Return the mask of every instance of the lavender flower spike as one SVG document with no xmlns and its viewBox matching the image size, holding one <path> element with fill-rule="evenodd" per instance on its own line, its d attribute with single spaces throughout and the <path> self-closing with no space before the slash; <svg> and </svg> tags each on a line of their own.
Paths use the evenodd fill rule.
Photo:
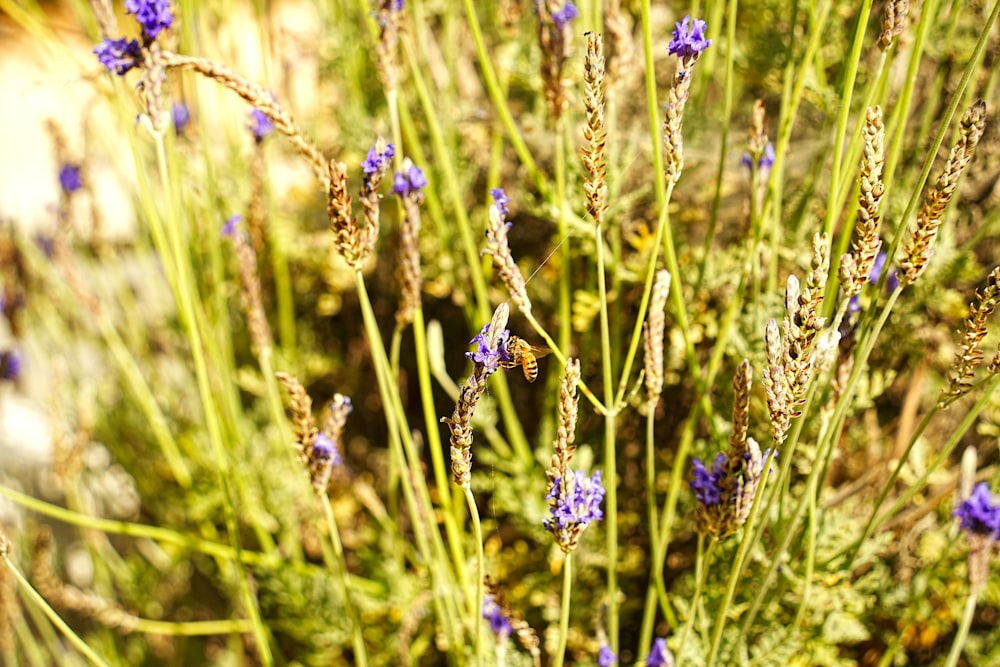
<svg viewBox="0 0 1000 667">
<path fill-rule="evenodd" d="M 671 41 L 668 46 L 668 54 L 677 55 L 685 67 L 690 67 L 711 44 L 711 40 L 706 39 L 704 33 L 707 27 L 705 21 L 701 19 L 692 20 L 690 16 L 685 16 L 681 22 L 675 24 L 675 30 Z"/>
<path fill-rule="evenodd" d="M 601 473 L 597 470 L 590 479 L 581 471 L 575 471 L 570 479 L 556 478 L 552 480 L 551 489 L 546 498 L 549 502 L 551 516 L 543 520 L 543 527 L 552 534 L 557 543 L 565 552 L 575 547 L 584 529 L 592 522 L 604 518 L 600 506 L 606 492 L 601 479 Z"/>
<path fill-rule="evenodd" d="M 618 662 L 618 657 L 610 647 L 606 645 L 602 645 L 599 651 L 597 660 L 599 667 L 611 667 Z"/>
<path fill-rule="evenodd" d="M 124 5 L 127 13 L 134 15 L 137 21 L 141 25 L 144 34 L 150 41 L 155 39 L 162 30 L 170 28 L 174 18 L 172 14 L 169 0 L 125 0 Z"/>
<path fill-rule="evenodd" d="M 253 135 L 258 144 L 268 135 L 273 132 L 275 128 L 271 120 L 262 110 L 254 108 L 250 114 L 250 123 L 247 127 Z"/>
<path fill-rule="evenodd" d="M 483 601 L 482 612 L 482 617 L 488 621 L 493 632 L 502 640 L 506 640 L 513 631 L 510 621 L 504 614 L 502 609 L 497 603 L 492 594 L 486 594 Z"/>
<path fill-rule="evenodd" d="M 394 180 L 393 193 L 401 197 L 418 193 L 423 188 L 428 184 L 427 179 L 422 170 L 414 165 L 410 164 L 406 172 L 396 172 Z"/>
<path fill-rule="evenodd" d="M 93 51 L 101 64 L 111 71 L 120 76 L 139 65 L 142 58 L 141 48 L 138 41 L 124 38 L 113 40 L 106 37 Z"/>
<path fill-rule="evenodd" d="M 82 181 L 80 169 L 77 165 L 67 163 L 62 166 L 59 173 L 59 179 L 61 187 L 65 193 L 70 194 L 82 188 Z"/>
<path fill-rule="evenodd" d="M 657 638 L 654 642 L 653 646 L 646 660 L 647 667 L 674 667 L 674 658 L 672 653 L 667 646 L 665 638 Z"/>
<path fill-rule="evenodd" d="M 385 144 L 385 149 L 381 152 L 378 151 L 378 143 L 370 148 L 365 160 L 361 163 L 363 172 L 366 176 L 371 176 L 386 167 L 390 159 L 394 157 L 395 151 L 394 145 L 390 143 Z"/>
</svg>

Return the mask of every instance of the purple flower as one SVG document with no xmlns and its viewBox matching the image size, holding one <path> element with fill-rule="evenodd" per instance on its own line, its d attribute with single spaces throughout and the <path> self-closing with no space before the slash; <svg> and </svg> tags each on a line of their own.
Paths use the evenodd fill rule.
<svg viewBox="0 0 1000 667">
<path fill-rule="evenodd" d="M 173 21 L 169 0 L 125 0 L 124 6 L 127 12 L 134 15 L 137 21 L 142 27 L 144 35 L 150 40 L 154 40 L 162 30 L 170 28 Z"/>
<path fill-rule="evenodd" d="M 883 251 L 878 253 L 873 263 L 869 278 L 869 282 L 876 283 L 880 278 L 887 259 L 887 253 Z M 895 270 L 893 267 L 886 276 L 885 289 L 891 292 L 895 290 L 899 284 L 898 278 Z"/>
<path fill-rule="evenodd" d="M 62 188 L 65 193 L 70 194 L 82 188 L 82 180 L 79 166 L 71 164 L 64 164 L 59 171 L 59 181 Z"/>
<path fill-rule="evenodd" d="M 22 368 L 22 361 L 20 356 L 15 350 L 7 350 L 0 352 L 0 380 L 11 381 L 16 381 L 20 376 Z"/>
<path fill-rule="evenodd" d="M 569 532 L 581 530 L 592 522 L 604 518 L 600 505 L 606 492 L 601 479 L 601 473 L 598 469 L 590 479 L 581 471 L 575 471 L 567 496 L 563 497 L 563 487 L 561 478 L 554 479 L 549 494 L 545 497 L 549 502 L 553 517 L 543 520 L 543 525 L 549 532 L 565 534 Z"/>
<path fill-rule="evenodd" d="M 690 16 L 685 16 L 680 23 L 676 23 L 673 38 L 668 46 L 668 53 L 678 56 L 685 65 L 689 66 L 711 45 L 711 41 L 705 38 L 704 32 L 707 27 L 705 22 L 700 19 L 691 20 Z"/>
<path fill-rule="evenodd" d="M 314 441 L 312 453 L 314 457 L 332 466 L 338 465 L 341 461 L 341 457 L 336 443 L 328 436 L 323 433 L 318 433 Z"/>
<path fill-rule="evenodd" d="M 93 51 L 101 64 L 111 71 L 118 75 L 123 75 L 131 69 L 139 64 L 142 57 L 141 47 L 137 41 L 124 38 L 116 40 L 105 38 Z"/>
<path fill-rule="evenodd" d="M 664 638 L 657 638 L 654 642 L 653 646 L 646 660 L 647 667 L 674 667 L 674 658 L 672 652 L 668 649 Z"/>
<path fill-rule="evenodd" d="M 721 453 L 716 456 L 713 472 L 709 472 L 700 459 L 694 458 L 693 463 L 693 478 L 689 484 L 696 496 L 697 501 L 704 507 L 712 506 L 722 502 L 721 490 L 721 483 L 725 476 L 728 461 L 725 453 Z"/>
<path fill-rule="evenodd" d="M 263 111 L 255 108 L 250 113 L 250 123 L 247 127 L 255 137 L 256 142 L 260 143 L 266 136 L 274 131 L 274 126 L 269 117 Z"/>
<path fill-rule="evenodd" d="M 975 487 L 970 497 L 962 502 L 952 515 L 961 519 L 961 528 L 971 533 L 982 535 L 992 535 L 994 539 L 1000 540 L 1000 504 L 994 504 L 988 485 L 984 482 L 980 482 Z"/>
<path fill-rule="evenodd" d="M 509 201 L 508 197 L 502 188 L 495 188 L 491 190 L 491 195 L 501 217 L 505 218 L 509 213 Z"/>
<path fill-rule="evenodd" d="M 485 365 L 487 375 L 492 374 L 499 366 L 501 362 L 507 362 L 511 360 L 506 344 L 510 334 L 508 328 L 501 332 L 496 348 L 491 348 L 488 334 L 490 325 L 488 322 L 479 333 L 468 344 L 476 343 L 477 347 L 475 352 L 466 352 L 464 356 L 478 364 Z"/>
<path fill-rule="evenodd" d="M 422 170 L 414 165 L 410 165 L 406 173 L 400 172 L 396 172 L 394 181 L 393 192 L 401 197 L 417 193 L 428 184 L 428 182 Z"/>
<path fill-rule="evenodd" d="M 394 156 L 395 152 L 394 145 L 389 142 L 382 153 L 377 152 L 377 145 L 370 148 L 366 158 L 362 163 L 362 170 L 366 176 L 371 176 L 383 169 L 387 167 L 388 161 Z"/>
<path fill-rule="evenodd" d="M 564 28 L 573 20 L 578 17 L 578 10 L 572 1 L 567 1 L 562 8 L 553 13 L 552 16 L 554 22 L 557 28 L 561 30 Z"/>
<path fill-rule="evenodd" d="M 187 105 L 183 102 L 175 102 L 172 106 L 172 113 L 175 132 L 178 136 L 183 133 L 190 121 L 190 113 Z"/>
<path fill-rule="evenodd" d="M 773 165 L 775 160 L 775 151 L 772 142 L 767 142 L 764 150 L 764 154 L 760 156 L 757 162 L 757 166 L 759 170 L 766 173 Z M 744 153 L 741 160 L 741 165 L 748 169 L 752 169 L 753 163 L 752 158 L 749 153 Z"/>
<path fill-rule="evenodd" d="M 618 662 L 618 657 L 608 645 L 602 645 L 598 654 L 598 660 L 597 660 L 599 667 L 610 667 Z"/>
<path fill-rule="evenodd" d="M 508 618 L 503 613 L 502 609 L 496 602 L 492 594 L 486 594 L 484 598 L 482 610 L 482 617 L 489 621 L 490 626 L 494 633 L 502 639 L 506 639 L 512 633 L 513 629 Z"/>
<path fill-rule="evenodd" d="M 235 214 L 227 219 L 221 231 L 222 236 L 227 237 L 231 237 L 234 235 L 237 224 L 242 220 L 242 215 L 238 214 Z"/>
</svg>

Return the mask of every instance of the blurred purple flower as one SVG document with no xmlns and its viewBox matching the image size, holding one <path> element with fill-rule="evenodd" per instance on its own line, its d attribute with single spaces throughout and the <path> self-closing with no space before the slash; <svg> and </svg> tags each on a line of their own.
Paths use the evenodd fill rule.
<svg viewBox="0 0 1000 667">
<path fill-rule="evenodd" d="M 190 112 L 187 106 L 184 102 L 175 102 L 172 106 L 172 110 L 173 122 L 176 134 L 179 135 L 183 133 L 190 121 Z"/>
<path fill-rule="evenodd" d="M 962 502 L 952 515 L 961 519 L 961 528 L 971 533 L 981 535 L 992 535 L 994 539 L 1000 540 L 1000 504 L 994 504 L 989 487 L 985 482 L 981 482 L 975 486 L 970 497 Z"/>
<path fill-rule="evenodd" d="M 255 108 L 250 113 L 250 122 L 248 128 L 254 136 L 257 143 L 260 143 L 266 136 L 274 131 L 274 126 L 269 117 L 263 111 Z"/>
<path fill-rule="evenodd" d="M 705 38 L 704 32 L 707 26 L 704 20 L 700 19 L 691 20 L 690 16 L 685 16 L 680 23 L 676 23 L 673 38 L 668 46 L 668 54 L 676 55 L 687 65 L 693 63 L 700 55 L 705 50 L 711 45 L 711 41 Z"/>
<path fill-rule="evenodd" d="M 666 640 L 663 638 L 657 638 L 654 642 L 653 646 L 646 660 L 647 667 L 674 667 L 674 658 L 672 653 L 666 645 Z"/>
<path fill-rule="evenodd" d="M 80 169 L 77 165 L 69 164 L 64 164 L 59 171 L 59 181 L 62 188 L 65 193 L 70 194 L 82 188 L 82 181 Z"/>
<path fill-rule="evenodd" d="M 385 149 L 382 153 L 377 152 L 377 147 L 373 146 L 369 151 L 366 158 L 362 163 L 362 170 L 366 176 L 372 176 L 377 172 L 387 167 L 388 161 L 395 155 L 395 149 L 393 144 L 389 143 L 385 145 Z"/>
<path fill-rule="evenodd" d="M 564 28 L 573 20 L 578 17 L 578 10 L 572 1 L 567 1 L 561 8 L 552 14 L 553 20 L 557 28 L 561 30 Z"/>
<path fill-rule="evenodd" d="M 422 170 L 414 165 L 410 165 L 409 169 L 405 174 L 401 172 L 396 172 L 394 181 L 393 192 L 401 197 L 417 193 L 428 184 L 428 182 Z"/>
<path fill-rule="evenodd" d="M 482 611 L 482 617 L 488 621 L 493 632 L 502 639 L 507 639 L 513 630 L 510 622 L 494 599 L 493 595 L 488 593 L 484 596 Z"/>
<path fill-rule="evenodd" d="M 141 48 L 138 41 L 125 38 L 114 40 L 106 37 L 93 51 L 99 61 L 103 65 L 109 70 L 120 76 L 139 64 L 142 57 Z"/>
<path fill-rule="evenodd" d="M 150 40 L 154 40 L 162 30 L 170 28 L 173 22 L 173 18 L 169 0 L 125 0 L 124 5 L 127 13 L 134 15 L 137 21 L 142 27 L 144 34 Z"/>
<path fill-rule="evenodd" d="M 689 484 L 691 488 L 695 493 L 697 501 L 704 507 L 712 506 L 720 503 L 722 499 L 720 485 L 726 474 L 727 458 L 724 453 L 719 453 L 715 460 L 714 469 L 711 473 L 706 469 L 702 461 L 696 457 L 693 461 L 693 478 Z"/>
<path fill-rule="evenodd" d="M 509 201 L 508 197 L 502 188 L 495 188 L 491 190 L 491 195 L 501 217 L 505 218 L 509 213 Z"/>
<path fill-rule="evenodd" d="M 312 453 L 315 458 L 320 459 L 332 467 L 340 464 L 342 460 L 336 443 L 330 437 L 323 433 L 318 433 L 314 441 Z"/>
<path fill-rule="evenodd" d="M 22 368 L 22 361 L 20 356 L 17 351 L 13 350 L 0 351 L 0 380 L 9 381 L 16 381 L 20 376 Z"/>
<path fill-rule="evenodd" d="M 602 645 L 598 654 L 598 660 L 597 660 L 599 667 L 610 667 L 618 662 L 618 657 L 608 645 Z"/>
<path fill-rule="evenodd" d="M 222 236 L 227 237 L 231 237 L 234 235 L 236 227 L 242 219 L 242 214 L 235 214 L 228 219 L 223 226 L 221 232 Z"/>
<path fill-rule="evenodd" d="M 550 503 L 552 516 L 543 520 L 544 528 L 554 534 L 581 530 L 592 522 L 604 518 L 600 506 L 606 492 L 601 479 L 601 473 L 598 469 L 590 479 L 581 471 L 575 471 L 573 481 L 569 488 L 568 497 L 563 497 L 561 478 L 554 479 L 549 494 L 545 497 Z"/>
<path fill-rule="evenodd" d="M 465 356 L 476 363 L 485 365 L 487 375 L 492 373 L 499 367 L 500 363 L 510 361 L 510 356 L 505 347 L 510 334 L 509 330 L 505 329 L 501 334 L 496 348 L 490 347 L 489 334 L 490 323 L 487 323 L 478 335 L 471 340 L 469 344 L 475 343 L 477 347 L 475 352 L 466 352 Z"/>
</svg>

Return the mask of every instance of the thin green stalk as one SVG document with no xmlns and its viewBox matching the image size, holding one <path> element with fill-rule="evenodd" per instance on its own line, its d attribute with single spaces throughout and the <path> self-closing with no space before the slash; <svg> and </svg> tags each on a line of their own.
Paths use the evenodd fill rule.
<svg viewBox="0 0 1000 667">
<path fill-rule="evenodd" d="M 153 131 L 157 164 L 165 197 L 168 224 L 164 235 L 161 220 L 155 215 L 150 218 L 151 226 L 160 230 L 157 235 L 162 241 L 169 237 L 169 245 L 159 247 L 166 265 L 174 265 L 177 280 L 175 294 L 181 314 L 181 320 L 186 332 L 195 368 L 204 416 L 215 459 L 218 482 L 223 494 L 223 508 L 229 537 L 237 553 L 242 550 L 229 480 L 231 472 L 209 378 L 208 367 L 202 347 L 202 337 L 198 329 L 194 289 L 189 258 L 180 234 L 180 221 L 174 208 L 173 197 L 168 183 L 169 173 L 162 134 Z M 260 657 L 265 667 L 270 667 L 273 662 L 267 631 L 264 626 L 242 562 L 238 557 L 235 562 L 244 605 L 254 627 L 254 634 Z"/>
<path fill-rule="evenodd" d="M 965 605 L 960 625 L 954 639 L 944 667 L 956 667 L 961 656 L 962 650 L 968 638 L 969 633 L 977 604 L 977 594 L 970 592 Z"/>
<path fill-rule="evenodd" d="M 477 570 L 477 578 L 474 588 L 474 604 L 470 610 L 470 615 L 476 659 L 476 665 L 482 665 L 484 648 L 481 617 L 485 593 L 484 589 L 485 575 L 485 560 L 482 528 L 477 505 L 471 488 L 465 487 L 464 492 L 472 522 L 473 532 L 472 537 L 476 546 Z"/>
<path fill-rule="evenodd" d="M 872 0 L 863 0 L 856 16 L 856 27 L 851 51 L 846 60 L 846 69 L 841 87 L 842 96 L 839 102 L 839 113 L 833 139 L 833 159 L 829 174 L 829 192 L 823 229 L 825 233 L 833 237 L 835 223 L 840 217 L 840 207 L 836 206 L 836 199 L 841 190 L 840 182 L 844 177 L 844 139 L 847 134 L 847 126 L 851 111 L 851 104 L 855 82 L 859 66 L 862 47 L 865 43 L 865 34 L 872 5 Z"/>
<path fill-rule="evenodd" d="M 662 139 L 660 131 L 660 113 L 653 55 L 652 23 L 651 19 L 650 0 L 641 0 L 641 26 L 642 30 L 646 101 L 650 137 L 652 142 L 652 173 L 658 176 L 663 173 Z M 662 188 L 655 187 L 656 206 L 661 216 L 666 208 L 668 198 Z"/>
<path fill-rule="evenodd" d="M 568 229 L 566 206 L 566 141 L 564 125 L 561 119 L 556 122 L 554 130 L 555 134 L 556 220 L 560 246 L 559 299 L 559 337 L 560 349 L 569 351 L 572 330 L 571 307 L 572 303 L 571 288 L 572 250 Z M 603 238 L 598 238 L 598 255 L 600 258 L 603 248 Z M 602 299 L 602 311 L 605 321 L 607 301 Z M 604 351 L 610 355 L 610 350 Z M 603 272 L 601 282 L 603 286 Z"/>
<path fill-rule="evenodd" d="M 711 557 L 716 543 L 716 539 L 710 539 L 706 548 L 705 541 L 705 536 L 699 532 L 697 546 L 697 554 L 695 564 L 696 568 L 695 577 L 696 584 L 694 593 L 689 602 L 689 615 L 683 626 L 676 652 L 677 657 L 683 658 L 685 647 L 693 627 L 698 608 L 701 603 L 701 597 L 711 562 Z"/>
<path fill-rule="evenodd" d="M 463 0 L 463 5 L 474 42 L 477 58 L 482 72 L 483 80 L 493 108 L 497 113 L 519 160 L 538 189 L 543 199 L 547 199 L 549 195 L 549 186 L 522 137 L 507 103 L 507 98 L 499 82 L 484 41 L 473 0 Z"/>
<path fill-rule="evenodd" d="M 383 345 L 379 328 L 361 271 L 355 272 L 355 289 L 361 309 L 385 418 L 390 432 L 390 447 L 403 463 L 404 471 L 401 477 L 401 483 L 410 512 L 419 551 L 432 577 L 431 589 L 439 619 L 452 645 L 457 646 L 461 643 L 460 628 L 453 607 L 454 601 L 444 593 L 454 578 L 446 566 L 449 562 L 439 533 L 426 520 L 432 506 L 426 485 L 413 483 L 424 479 L 420 458 L 406 424 L 406 417 Z"/>
<path fill-rule="evenodd" d="M 11 561 L 5 549 L 0 555 L 5 565 L 14 577 L 25 597 L 32 601 L 37 607 L 41 609 L 49 620 L 66 638 L 72 646 L 94 665 L 102 667 L 109 667 L 108 663 L 84 642 L 35 589 Z"/>
<path fill-rule="evenodd" d="M 617 654 L 619 650 L 619 613 L 617 573 L 618 556 L 617 499 L 618 478 L 617 473 L 616 420 L 619 409 L 615 402 L 615 389 L 612 376 L 612 358 L 610 346 L 610 333 L 604 251 L 603 224 L 596 224 L 594 228 L 597 259 L 597 277 L 600 305 L 600 327 L 602 374 L 604 390 L 604 402 L 608 409 L 605 414 L 604 445 L 605 484 L 606 492 L 605 500 L 606 514 L 606 556 L 608 560 L 607 577 L 607 616 L 610 648 Z"/>
<path fill-rule="evenodd" d="M 330 540 L 336 559 L 336 572 L 337 582 L 343 599 L 343 603 L 351 625 L 352 639 L 356 664 L 360 667 L 367 667 L 368 661 L 360 619 L 351 599 L 350 585 L 347 574 L 347 565 L 337 522 L 333 514 L 328 495 L 324 489 L 320 497 L 323 506 L 325 519 L 330 531 Z"/>
<path fill-rule="evenodd" d="M 565 556 L 563 567 L 563 577 L 559 623 L 559 636 L 557 648 L 553 658 L 553 667 L 563 667 L 568 638 L 570 606 L 571 606 L 573 575 L 572 571 L 573 553 L 569 552 Z M 613 643 L 611 647 L 617 655 L 617 650 Z M 611 642 L 615 641 L 616 635 L 611 635 Z"/>
<path fill-rule="evenodd" d="M 703 244 L 701 257 L 698 262 L 698 272 L 694 290 L 697 294 L 702 286 L 717 226 L 726 166 L 726 157 L 729 151 L 728 136 L 733 113 L 733 102 L 735 87 L 735 59 L 736 29 L 738 14 L 738 1 L 734 0 L 728 3 L 729 9 L 727 20 L 727 40 L 729 47 L 725 51 L 726 57 L 723 93 L 722 121 L 718 124 L 719 130 L 719 143 L 718 164 L 715 180 L 715 188 L 710 211 L 708 226 Z"/>
</svg>

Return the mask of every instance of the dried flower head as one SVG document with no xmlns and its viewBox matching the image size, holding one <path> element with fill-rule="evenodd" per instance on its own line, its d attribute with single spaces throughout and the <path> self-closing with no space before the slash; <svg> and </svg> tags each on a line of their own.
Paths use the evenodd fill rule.
<svg viewBox="0 0 1000 667">
<path fill-rule="evenodd" d="M 899 263 L 900 283 L 904 286 L 914 283 L 924 271 L 933 253 L 933 248 L 944 213 L 956 190 L 958 181 L 973 158 L 976 147 L 983 133 L 985 125 L 986 103 L 979 99 L 964 114 L 960 124 L 960 137 L 958 143 L 952 148 L 945 169 L 924 202 L 918 215 L 916 226 L 910 238 L 905 244 L 903 256 Z"/>
<path fill-rule="evenodd" d="M 570 24 L 577 14 L 576 6 L 571 2 L 562 2 L 558 0 L 535 0 L 538 17 L 538 32 L 541 55 L 541 70 L 546 100 L 551 118 L 555 123 L 560 118 L 566 105 L 565 87 L 563 80 L 563 70 L 569 55 L 570 31 Z"/>
<path fill-rule="evenodd" d="M 237 226 L 241 219 L 240 215 L 234 215 L 227 220 L 222 229 L 222 234 L 230 238 L 233 244 L 237 259 L 240 277 L 241 299 L 253 350 L 259 356 L 272 348 L 273 341 L 263 305 L 262 292 L 258 270 L 257 254 L 247 235 L 238 231 Z"/>
<path fill-rule="evenodd" d="M 1000 303 L 1000 266 L 991 271 L 986 288 L 977 294 L 977 300 L 969 306 L 969 316 L 965 323 L 965 330 L 951 369 L 949 386 L 943 390 L 939 402 L 943 405 L 949 404 L 969 391 L 973 385 L 975 372 L 982 363 L 983 355 L 981 344 L 987 333 L 987 321 Z"/>
<path fill-rule="evenodd" d="M 884 51 L 888 49 L 904 29 L 909 6 L 909 0 L 889 0 L 886 6 L 886 14 L 882 26 L 883 30 L 877 42 L 879 48 Z"/>
<path fill-rule="evenodd" d="M 606 156 L 605 152 L 606 132 L 604 116 L 605 100 L 605 61 L 603 51 L 603 41 L 600 34 L 593 32 L 587 35 L 588 43 L 584 69 L 585 89 L 585 102 L 587 122 L 584 128 L 585 145 L 582 156 L 584 166 L 587 172 L 587 178 L 584 186 L 588 211 L 596 224 L 601 225 L 607 211 Z"/>
<path fill-rule="evenodd" d="M 496 203 L 489 207 L 488 222 L 486 233 L 486 246 L 481 254 L 488 254 L 492 256 L 494 267 L 507 288 L 513 302 L 526 315 L 531 313 L 531 304 L 526 291 L 526 283 L 520 270 L 513 258 L 508 242 L 508 232 L 513 224 L 506 221 L 506 213 L 508 202 L 506 194 L 500 189 L 494 189 L 493 194 Z"/>
<path fill-rule="evenodd" d="M 657 271 L 651 293 L 650 304 L 646 322 L 644 326 L 644 356 L 645 384 L 647 396 L 647 405 L 650 410 L 658 401 L 662 392 L 663 382 L 663 360 L 665 325 L 665 309 L 670 287 L 671 275 L 666 269 Z"/>
<path fill-rule="evenodd" d="M 397 186 L 393 191 L 402 198 L 403 217 L 400 227 L 400 233 L 397 269 L 397 275 L 401 288 L 400 304 L 396 314 L 397 323 L 402 326 L 412 323 L 416 311 L 421 305 L 422 279 L 420 269 L 419 235 L 422 221 L 420 207 L 423 197 L 421 189 L 426 183 L 422 173 L 408 158 L 404 161 L 404 171 L 410 175 L 405 180 L 407 188 L 399 188 L 400 174 L 396 175 Z"/>
</svg>

